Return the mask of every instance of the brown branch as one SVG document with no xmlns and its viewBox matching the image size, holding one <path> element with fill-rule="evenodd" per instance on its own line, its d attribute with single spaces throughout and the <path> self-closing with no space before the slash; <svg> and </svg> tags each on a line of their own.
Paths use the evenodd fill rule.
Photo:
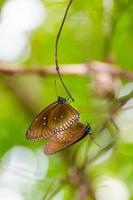
<svg viewBox="0 0 133 200">
<path fill-rule="evenodd" d="M 94 73 L 98 72 L 101 73 L 105 73 L 110 74 L 117 77 L 123 77 L 129 80 L 133 80 L 133 72 L 131 71 L 130 71 L 123 69 L 120 67 L 116 65 L 110 63 L 106 63 L 102 62 L 92 61 L 93 62 L 89 62 L 87 63 L 88 67 L 88 70 L 91 74 L 91 72 Z"/>
<path fill-rule="evenodd" d="M 92 75 L 96 73 L 105 73 L 110 74 L 117 77 L 123 77 L 128 80 L 133 80 L 133 72 L 128 70 L 122 69 L 115 65 L 109 63 L 105 63 L 96 61 L 92 61 L 85 64 L 73 64 L 63 65 L 63 67 L 61 69 L 61 73 L 64 75 Z M 8 66 L 0 64 L 0 73 L 2 74 L 11 75 L 26 74 L 30 74 L 45 75 L 43 76 L 50 75 L 56 75 L 57 73 L 54 67 L 53 66 L 45 67 L 36 67 L 28 68 L 17 66 Z"/>
<path fill-rule="evenodd" d="M 79 168 L 73 163 L 73 164 L 69 170 L 69 180 L 70 184 L 74 185 L 77 189 L 78 192 L 77 193 L 75 198 L 73 199 L 80 200 L 84 200 L 87 198 L 85 197 L 89 197 L 94 200 L 95 200 L 95 195 L 93 187 L 92 188 L 91 178 L 89 178 L 89 174 L 87 172 L 87 176 L 85 171 Z"/>
</svg>

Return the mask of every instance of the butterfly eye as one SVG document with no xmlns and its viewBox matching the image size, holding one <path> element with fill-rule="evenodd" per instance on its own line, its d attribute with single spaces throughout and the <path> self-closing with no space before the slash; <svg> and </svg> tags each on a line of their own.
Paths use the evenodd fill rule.
<svg viewBox="0 0 133 200">
<path fill-rule="evenodd" d="M 87 126 L 85 128 L 85 132 L 90 135 L 93 135 L 93 133 L 91 129 L 90 125 L 87 121 Z"/>
</svg>

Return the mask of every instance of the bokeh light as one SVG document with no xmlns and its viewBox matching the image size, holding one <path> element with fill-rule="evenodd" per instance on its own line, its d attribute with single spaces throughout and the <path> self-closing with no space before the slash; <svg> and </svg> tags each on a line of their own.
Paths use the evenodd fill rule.
<svg viewBox="0 0 133 200">
<path fill-rule="evenodd" d="M 0 60 L 3 61 L 8 61 L 23 60 L 27 59 L 31 52 L 29 41 L 29 38 L 33 30 L 40 26 L 44 21 L 46 17 L 46 13 L 45 8 L 41 2 L 40 0 L 7 0 L 2 9 L 1 15 L 0 30 Z"/>
</svg>

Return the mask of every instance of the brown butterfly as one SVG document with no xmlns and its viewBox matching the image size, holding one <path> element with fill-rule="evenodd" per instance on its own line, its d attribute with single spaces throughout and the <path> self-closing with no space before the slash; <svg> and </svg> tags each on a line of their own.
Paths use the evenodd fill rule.
<svg viewBox="0 0 133 200">
<path fill-rule="evenodd" d="M 93 140 L 93 136 L 91 128 L 89 124 L 86 125 L 86 126 L 80 122 L 75 122 L 69 129 L 61 131 L 56 132 L 56 134 L 50 137 L 47 144 L 46 144 L 44 148 L 44 152 L 47 156 L 48 155 L 55 153 L 64 149 L 79 141 L 83 138 L 88 134 L 90 135 Z"/>
<path fill-rule="evenodd" d="M 53 103 L 44 109 L 34 120 L 28 129 L 27 133 L 26 134 L 27 139 L 33 140 L 37 140 L 50 137 L 51 136 L 61 131 L 67 130 L 74 122 L 79 120 L 79 114 L 73 107 L 68 104 L 66 99 L 59 96 L 56 102 Z"/>
</svg>

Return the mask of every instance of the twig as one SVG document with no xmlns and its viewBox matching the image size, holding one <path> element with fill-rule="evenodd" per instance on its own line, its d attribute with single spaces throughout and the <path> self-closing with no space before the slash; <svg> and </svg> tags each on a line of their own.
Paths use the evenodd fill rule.
<svg viewBox="0 0 133 200">
<path fill-rule="evenodd" d="M 69 178 L 70 184 L 74 185 L 76 187 L 78 192 L 75 198 L 73 199 L 80 200 L 85 200 L 87 196 L 88 197 L 91 197 L 91 199 L 95 200 L 95 196 L 91 182 L 91 179 L 88 178 L 88 172 L 86 177 L 86 172 L 80 168 L 79 168 L 73 163 L 69 172 Z"/>
<path fill-rule="evenodd" d="M 108 117 L 106 117 L 106 119 L 102 122 L 100 126 L 97 127 L 95 131 L 96 135 L 98 135 L 108 126 L 109 122 L 113 120 L 114 117 L 124 104 L 126 104 L 129 99 L 133 98 L 133 92 L 132 90 L 129 94 L 124 96 L 120 98 L 115 100 L 112 104 L 110 108 L 110 111 Z"/>
<path fill-rule="evenodd" d="M 59 31 L 57 35 L 55 47 L 55 58 L 56 70 L 58 74 L 60 80 L 64 88 L 68 95 L 71 99 L 73 101 L 74 101 L 73 96 L 72 98 L 71 94 L 68 89 L 64 82 L 60 73 L 58 61 L 58 45 L 61 34 L 65 21 L 70 7 L 73 1 L 74 0 L 69 0 L 69 2 L 64 15 L 61 25 Z"/>
<path fill-rule="evenodd" d="M 96 135 L 100 135 L 104 129 L 108 127 L 109 123 L 113 123 L 113 124 L 115 127 L 117 131 L 118 129 L 117 125 L 114 124 L 114 118 L 115 116 L 124 104 L 126 104 L 129 99 L 133 98 L 133 92 L 132 90 L 129 94 L 124 96 L 120 98 L 115 100 L 112 104 L 110 108 L 110 110 L 109 114 L 103 122 L 98 126 L 94 132 Z M 101 148 L 101 150 L 97 153 L 93 155 L 92 156 L 89 160 L 87 156 L 87 152 L 86 150 L 86 155 L 84 164 L 81 168 L 82 170 L 86 170 L 85 169 L 88 163 L 92 162 L 93 161 L 104 152 L 112 147 L 116 140 L 116 136 L 112 141 L 105 146 L 106 147 Z M 90 147 L 89 145 L 88 148 Z"/>
<path fill-rule="evenodd" d="M 89 158 L 87 162 L 87 164 L 89 164 L 96 160 L 96 159 L 104 153 L 108 151 L 108 150 L 112 148 L 116 141 L 117 141 L 118 137 L 113 138 L 107 145 L 106 145 L 101 149 L 99 149 L 101 150 L 97 152 L 97 153 L 90 157 Z"/>
<path fill-rule="evenodd" d="M 89 62 L 86 64 L 73 64 L 63 65 L 62 69 L 61 67 L 61 72 L 63 75 L 67 75 L 71 76 L 76 75 L 91 75 L 96 73 L 100 73 L 104 72 L 105 73 L 110 74 L 117 77 L 123 77 L 128 80 L 133 80 L 133 72 L 118 68 L 118 66 L 112 64 L 100 62 L 92 61 L 93 62 Z M 29 74 L 44 75 L 42 76 L 52 75 L 56 75 L 56 70 L 52 67 L 54 66 L 44 67 L 35 67 L 27 68 L 19 66 L 9 66 L 0 64 L 0 72 L 1 74 L 10 75 L 16 75 Z"/>
</svg>

